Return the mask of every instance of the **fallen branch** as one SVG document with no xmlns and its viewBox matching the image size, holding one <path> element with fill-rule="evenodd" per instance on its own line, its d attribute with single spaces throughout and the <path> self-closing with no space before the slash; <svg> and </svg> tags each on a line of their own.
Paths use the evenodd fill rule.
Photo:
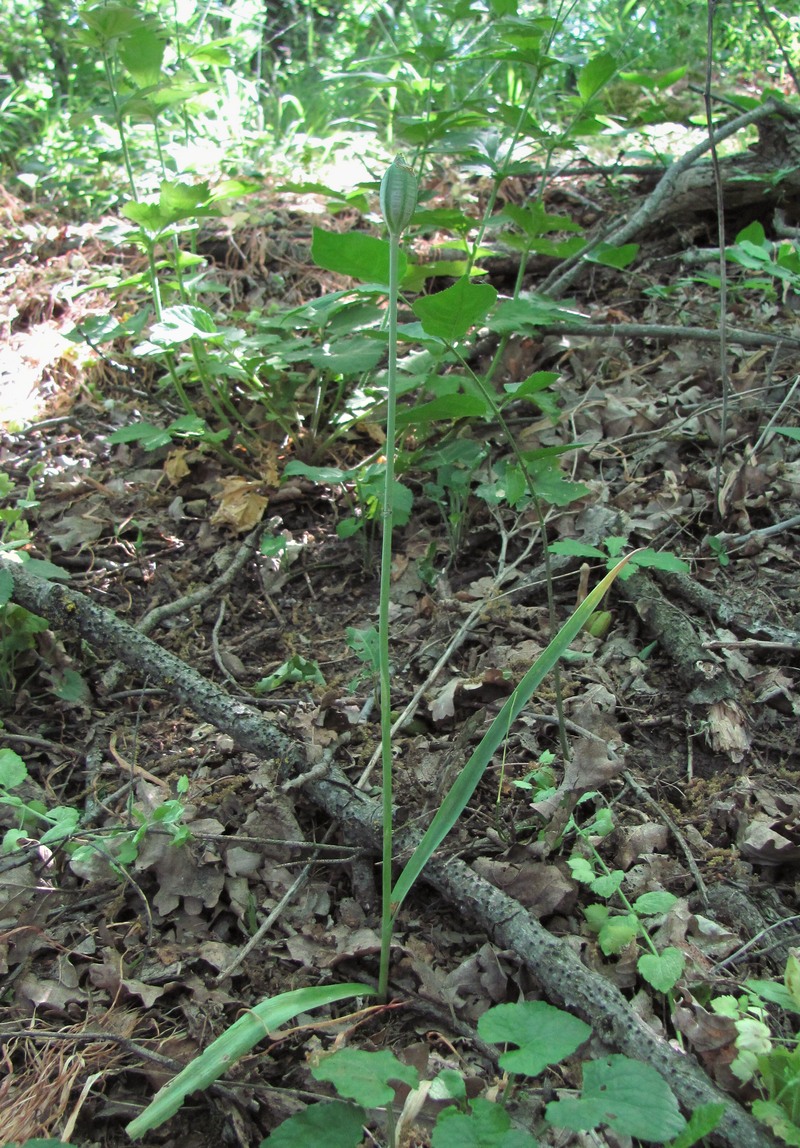
<svg viewBox="0 0 800 1148">
<path fill-rule="evenodd" d="M 774 1143 L 768 1132 L 733 1099 L 719 1091 L 691 1056 L 680 1054 L 646 1025 L 611 982 L 585 968 L 570 946 L 548 933 L 517 901 L 497 889 L 459 859 L 432 858 L 422 877 L 503 948 L 515 950 L 549 997 L 586 1019 L 601 1042 L 658 1069 L 687 1111 L 706 1103 L 723 1103 L 724 1113 L 717 1135 L 734 1148 L 763 1148 Z M 13 579 L 13 600 L 47 619 L 53 626 L 88 641 L 159 684 L 189 708 L 235 738 L 241 747 L 294 772 L 307 768 L 303 748 L 252 708 L 232 699 L 191 668 L 107 610 L 66 587 L 44 581 L 26 572 L 23 564 L 3 560 Z M 328 778 L 306 782 L 303 790 L 325 813 L 341 822 L 348 840 L 356 840 L 378 856 L 380 815 L 376 803 L 355 788 L 334 765 Z M 413 831 L 401 831 L 396 838 L 398 851 L 412 850 L 419 838 Z"/>
<path fill-rule="evenodd" d="M 597 323 L 589 321 L 578 324 L 548 324 L 537 327 L 537 333 L 570 336 L 591 336 L 669 340 L 688 340 L 719 343 L 719 330 L 693 326 L 629 323 Z M 800 338 L 788 335 L 728 328 L 728 343 L 748 347 L 773 346 L 791 348 L 800 348 Z"/>
</svg>

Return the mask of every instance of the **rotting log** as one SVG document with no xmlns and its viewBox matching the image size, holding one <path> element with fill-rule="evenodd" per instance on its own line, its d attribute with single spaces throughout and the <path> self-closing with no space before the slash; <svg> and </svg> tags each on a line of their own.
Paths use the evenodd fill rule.
<svg viewBox="0 0 800 1148">
<path fill-rule="evenodd" d="M 704 1103 L 722 1103 L 725 1112 L 714 1139 L 736 1148 L 769 1148 L 776 1144 L 771 1135 L 736 1100 L 718 1090 L 692 1056 L 678 1052 L 646 1025 L 612 983 L 586 968 L 568 945 L 546 931 L 517 901 L 493 886 L 459 859 L 432 858 L 421 877 L 501 947 L 514 950 L 540 984 L 546 997 L 584 1018 L 605 1046 L 652 1065 L 665 1079 L 684 1108 L 689 1111 Z M 231 735 L 240 747 L 275 763 L 278 771 L 301 772 L 308 766 L 304 747 L 252 708 L 234 699 L 183 662 L 106 609 L 61 584 L 47 582 L 27 572 L 24 564 L 4 559 L 2 568 L 13 575 L 13 601 L 46 619 L 57 630 L 84 639 L 158 685 L 199 716 Z M 326 778 L 306 782 L 303 789 L 310 799 L 345 828 L 349 838 L 380 855 L 380 810 L 374 801 L 355 788 L 338 768 L 332 765 Z M 409 830 L 397 832 L 397 852 L 411 851 L 420 837 Z"/>
</svg>

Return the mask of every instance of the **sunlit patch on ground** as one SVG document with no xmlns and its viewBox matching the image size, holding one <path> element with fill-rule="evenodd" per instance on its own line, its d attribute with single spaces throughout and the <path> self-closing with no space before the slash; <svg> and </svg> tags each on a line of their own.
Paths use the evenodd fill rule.
<svg viewBox="0 0 800 1148">
<path fill-rule="evenodd" d="M 76 347 L 64 337 L 60 326 L 53 322 L 44 322 L 22 332 L 17 332 L 0 349 L 0 427 L 15 430 L 44 417 L 65 380 L 65 374 L 70 380 L 75 374 Z"/>
</svg>

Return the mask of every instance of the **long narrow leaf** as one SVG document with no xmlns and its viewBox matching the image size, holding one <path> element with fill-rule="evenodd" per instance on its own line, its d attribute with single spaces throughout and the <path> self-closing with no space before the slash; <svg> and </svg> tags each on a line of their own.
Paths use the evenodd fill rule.
<svg viewBox="0 0 800 1148">
<path fill-rule="evenodd" d="M 265 1000 L 241 1017 L 171 1081 L 158 1092 L 147 1108 L 126 1127 L 127 1134 L 134 1139 L 159 1126 L 177 1112 L 188 1094 L 208 1087 L 256 1044 L 280 1026 L 301 1013 L 349 997 L 374 995 L 376 989 L 356 982 L 338 985 L 300 988 Z"/>
<path fill-rule="evenodd" d="M 565 652 L 572 641 L 595 610 L 615 579 L 634 554 L 630 554 L 620 561 L 588 595 L 527 672 L 501 709 L 448 792 L 425 833 L 401 873 L 392 891 L 392 905 L 395 913 L 422 872 L 429 859 L 455 824 L 471 798 L 485 770 L 512 724 L 543 680 Z"/>
</svg>

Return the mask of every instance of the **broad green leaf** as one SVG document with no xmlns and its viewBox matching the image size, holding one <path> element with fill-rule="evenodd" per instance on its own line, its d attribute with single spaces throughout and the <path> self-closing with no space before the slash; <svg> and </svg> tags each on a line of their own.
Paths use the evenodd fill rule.
<svg viewBox="0 0 800 1148">
<path fill-rule="evenodd" d="M 562 302 L 549 299 L 543 296 L 521 295 L 518 299 L 504 300 L 499 303 L 496 309 L 487 320 L 487 327 L 499 334 L 516 335 L 528 329 L 557 324 L 579 327 L 587 321 L 586 317 Z"/>
<path fill-rule="evenodd" d="M 38 839 L 44 844 L 49 844 L 61 842 L 72 835 L 78 827 L 80 820 L 80 811 L 74 807 L 61 806 L 48 810 L 48 820 L 52 822 L 51 828 L 45 831 Z"/>
<path fill-rule="evenodd" d="M 743 229 L 735 236 L 735 244 L 749 243 L 762 248 L 766 243 L 766 234 L 763 226 L 759 221 L 754 221 Z"/>
<path fill-rule="evenodd" d="M 157 85 L 162 78 L 162 65 L 166 42 L 166 35 L 162 30 L 150 25 L 142 25 L 134 30 L 122 40 L 118 48 L 118 57 L 139 88 Z"/>
<path fill-rule="evenodd" d="M 776 432 L 794 441 L 800 441 L 800 427 L 780 427 L 775 428 Z"/>
<path fill-rule="evenodd" d="M 375 368 L 385 353 L 385 348 L 379 340 L 362 337 L 349 337 L 332 342 L 330 346 L 315 348 L 303 355 L 304 360 L 329 375 L 355 376 L 371 371 Z"/>
<path fill-rule="evenodd" d="M 160 1126 L 180 1109 L 186 1096 L 195 1091 L 205 1089 L 227 1071 L 247 1052 L 272 1032 L 301 1013 L 352 997 L 376 995 L 374 987 L 356 983 L 300 988 L 265 1000 L 244 1014 L 224 1033 L 211 1044 L 170 1082 L 160 1090 L 145 1110 L 125 1127 L 130 1139 L 137 1139 L 145 1133 Z"/>
<path fill-rule="evenodd" d="M 673 894 L 665 890 L 645 893 L 639 896 L 632 905 L 638 915 L 654 915 L 668 912 L 677 902 L 678 898 Z"/>
<path fill-rule="evenodd" d="M 632 1136 L 647 1142 L 661 1142 L 682 1132 L 686 1123 L 679 1110 L 677 1102 L 666 1082 L 651 1065 L 618 1054 L 585 1063 L 583 1071 L 583 1086 L 580 1098 L 557 1101 L 547 1105 L 546 1118 L 549 1124 L 575 1131 L 587 1131 L 605 1125 L 624 1135 Z"/>
<path fill-rule="evenodd" d="M 639 249 L 639 244 L 629 244 L 617 246 L 606 244 L 600 244 L 585 255 L 585 260 L 589 262 L 617 269 L 624 269 L 635 259 Z"/>
<path fill-rule="evenodd" d="M 488 284 L 473 284 L 466 278 L 462 278 L 449 288 L 435 294 L 417 299 L 412 308 L 415 315 L 419 318 L 426 333 L 443 339 L 450 343 L 457 343 L 477 324 L 484 320 L 495 303 L 497 296 L 496 290 Z"/>
<path fill-rule="evenodd" d="M 527 469 L 537 495 L 542 500 L 555 506 L 564 506 L 589 494 L 589 489 L 585 484 L 568 480 L 550 458 L 527 461 Z"/>
<path fill-rule="evenodd" d="M 357 1148 L 363 1141 L 367 1116 L 363 1109 L 346 1103 L 333 1101 L 314 1104 L 290 1117 L 262 1142 L 259 1148 L 310 1148 L 315 1145 L 325 1148 Z"/>
<path fill-rule="evenodd" d="M 517 1044 L 518 1048 L 501 1053 L 498 1064 L 506 1071 L 536 1077 L 549 1065 L 557 1063 L 574 1053 L 591 1035 L 591 1028 L 581 1020 L 562 1010 L 542 1001 L 522 1001 L 515 1004 L 503 1004 L 490 1009 L 478 1019 L 478 1032 L 484 1040 L 500 1044 Z"/>
<path fill-rule="evenodd" d="M 583 910 L 584 917 L 590 929 L 597 934 L 599 934 L 610 918 L 611 912 L 610 908 L 606 905 L 598 903 L 594 903 L 586 906 Z"/>
<path fill-rule="evenodd" d="M 453 420 L 461 418 L 477 418 L 488 417 L 491 413 L 486 402 L 480 396 L 460 394 L 442 396 L 427 403 L 420 404 L 399 412 L 397 418 L 397 424 L 400 429 L 411 425 L 418 426 L 441 420 Z"/>
<path fill-rule="evenodd" d="M 69 703 L 90 705 L 92 700 L 92 694 L 87 682 L 79 672 L 69 667 L 65 667 L 61 670 L 53 672 L 53 691 L 56 696 Z"/>
<path fill-rule="evenodd" d="M 647 953 L 642 955 L 637 963 L 637 968 L 641 975 L 653 988 L 662 993 L 667 993 L 675 986 L 683 973 L 685 965 L 684 955 L 676 948 L 671 946 L 666 948 L 658 954 Z"/>
<path fill-rule="evenodd" d="M 452 1108 L 444 1108 L 433 1131 L 431 1142 L 432 1148 L 537 1148 L 537 1141 L 528 1133 L 521 1129 L 512 1129 L 510 1116 L 502 1106 L 478 1096 L 472 1103 L 468 1114 Z"/>
<path fill-rule="evenodd" d="M 584 884 L 589 884 L 595 879 L 596 875 L 594 869 L 589 860 L 583 857 L 578 856 L 569 858 L 568 864 L 574 879 Z"/>
<path fill-rule="evenodd" d="M 300 475 L 308 478 L 312 481 L 319 484 L 340 485 L 345 482 L 352 481 L 355 471 L 345 471 L 335 467 L 313 466 L 300 461 L 291 461 L 284 469 L 284 476 Z"/>
<path fill-rule="evenodd" d="M 80 17 L 101 43 L 106 43 L 121 36 L 126 36 L 138 29 L 146 26 L 146 21 L 133 7 L 120 4 L 109 4 L 107 5 L 85 5 L 79 9 Z"/>
<path fill-rule="evenodd" d="M 400 1081 L 415 1089 L 419 1082 L 418 1072 L 413 1066 L 404 1064 L 388 1049 L 373 1053 L 348 1046 L 324 1058 L 311 1071 L 316 1080 L 331 1082 L 341 1097 L 352 1100 L 368 1108 L 380 1107 L 389 1103 L 394 1099 L 395 1089 L 389 1085 L 389 1081 Z"/>
<path fill-rule="evenodd" d="M 389 284 L 389 270 L 390 244 L 384 240 L 357 232 L 341 234 L 313 228 L 312 257 L 318 266 L 335 273 L 357 279 L 367 283 Z M 399 254 L 399 273 L 401 277 L 406 273 L 406 258 L 401 250 Z"/>
<path fill-rule="evenodd" d="M 579 94 L 585 101 L 589 101 L 615 74 L 617 67 L 617 60 L 611 53 L 602 52 L 591 59 L 580 71 L 577 77 L 577 86 Z"/>
<path fill-rule="evenodd" d="M 145 450 L 153 450 L 170 444 L 172 440 L 168 431 L 145 422 L 139 422 L 120 428 L 109 436 L 109 442 L 115 444 L 133 442 L 140 442 Z"/>
<path fill-rule="evenodd" d="M 800 1013 L 800 1001 L 796 999 L 786 986 L 775 981 L 767 981 L 755 979 L 749 979 L 744 982 L 745 988 L 763 1000 L 775 1004 L 789 1012 Z"/>
<path fill-rule="evenodd" d="M 0 752 L 0 788 L 8 790 L 15 788 L 23 782 L 28 775 L 28 770 L 23 759 L 14 751 L 4 747 Z"/>
<path fill-rule="evenodd" d="M 653 568 L 671 572 L 689 573 L 690 569 L 689 564 L 670 552 L 660 552 L 647 548 L 639 551 L 636 556 L 635 566 Z"/>
<path fill-rule="evenodd" d="M 539 371 L 529 376 L 524 380 L 518 383 L 509 383 L 504 385 L 504 390 L 518 398 L 532 395 L 546 389 L 559 379 L 559 372 Z"/>
<path fill-rule="evenodd" d="M 430 1084 L 429 1097 L 433 1100 L 448 1100 L 452 1099 L 463 1100 L 466 1096 L 466 1087 L 462 1074 L 454 1069 L 442 1069 Z"/>
<path fill-rule="evenodd" d="M 495 752 L 506 737 L 511 726 L 540 684 L 567 650 L 571 642 L 581 630 L 629 559 L 625 558 L 606 575 L 575 611 L 528 671 L 504 704 L 444 798 L 430 825 L 403 869 L 394 887 L 391 898 L 396 912 L 420 875 L 429 859 L 455 824 L 471 798 Z"/>
<path fill-rule="evenodd" d="M 206 341 L 221 341 L 224 336 L 218 329 L 212 315 L 203 307 L 186 304 L 180 304 L 164 308 L 161 320 L 153 324 L 149 333 L 149 340 L 160 348 L 165 349 L 174 347 L 193 338 L 200 338 Z"/>
<path fill-rule="evenodd" d="M 0 607 L 6 605 L 11 599 L 14 585 L 13 578 L 9 570 L 0 563 Z"/>
<path fill-rule="evenodd" d="M 725 1105 L 721 1103 L 710 1103 L 697 1107 L 691 1114 L 686 1128 L 664 1148 L 692 1148 L 712 1132 L 718 1125 L 725 1111 Z"/>
<path fill-rule="evenodd" d="M 565 539 L 553 543 L 548 546 L 548 550 L 552 553 L 575 557 L 594 557 L 606 560 L 607 554 L 601 550 L 594 546 L 571 539 Z"/>
</svg>

